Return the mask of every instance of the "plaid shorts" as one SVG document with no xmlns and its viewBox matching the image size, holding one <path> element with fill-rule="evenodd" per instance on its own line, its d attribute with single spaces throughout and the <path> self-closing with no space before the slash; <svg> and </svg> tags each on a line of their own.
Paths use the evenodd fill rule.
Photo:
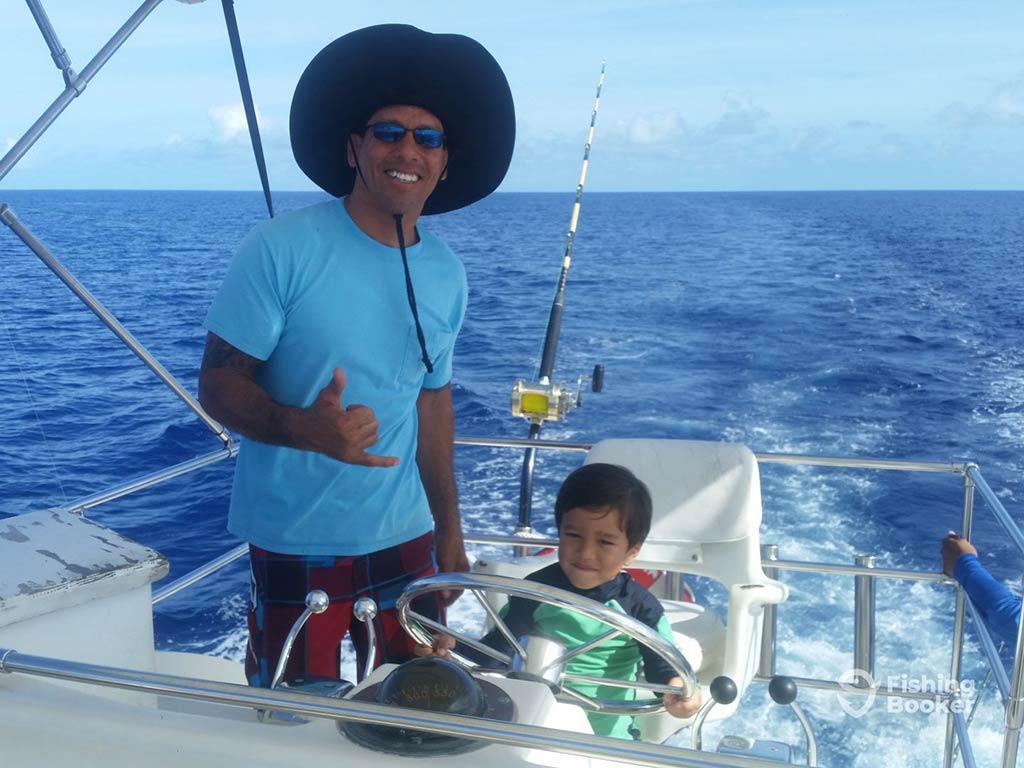
<svg viewBox="0 0 1024 768">
<path fill-rule="evenodd" d="M 339 656 L 342 640 L 348 632 L 356 649 L 358 675 L 362 676 L 368 651 L 368 637 L 364 623 L 353 619 L 352 607 L 357 598 L 371 597 L 378 604 L 378 614 L 374 621 L 377 664 L 402 662 L 410 658 L 415 644 L 398 623 L 395 602 L 407 584 L 437 571 L 433 553 L 433 536 L 431 532 L 391 548 L 359 556 L 310 556 L 273 553 L 250 544 L 251 579 L 252 589 L 248 619 L 249 639 L 246 656 L 246 674 L 251 685 L 266 687 L 270 685 L 286 636 L 305 606 L 305 596 L 310 590 L 321 589 L 329 595 L 330 605 L 324 613 L 311 615 L 293 646 L 283 679 L 340 678 Z M 418 599 L 411 607 L 419 613 L 443 623 L 444 613 L 437 595 L 433 594 Z"/>
</svg>

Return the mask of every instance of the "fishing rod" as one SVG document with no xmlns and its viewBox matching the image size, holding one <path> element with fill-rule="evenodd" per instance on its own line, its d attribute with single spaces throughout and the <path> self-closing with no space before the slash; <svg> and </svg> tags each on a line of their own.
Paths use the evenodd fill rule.
<svg viewBox="0 0 1024 768">
<path fill-rule="evenodd" d="M 234 0 L 221 0 L 240 92 L 254 156 L 269 216 L 274 218 L 274 210 L 263 149 L 257 119 L 253 97 L 245 63 L 238 25 L 234 9 Z"/>
<path fill-rule="evenodd" d="M 512 414 L 528 419 L 531 423 L 527 439 L 538 440 L 543 421 L 560 421 L 569 410 L 582 404 L 581 389 L 584 380 L 591 380 L 593 391 L 600 392 L 603 381 L 603 366 L 596 366 L 591 376 L 580 376 L 575 393 L 551 382 L 564 308 L 565 290 L 581 202 L 604 78 L 606 62 L 602 62 L 592 113 L 563 256 L 561 270 L 547 325 L 537 383 L 530 383 L 517 378 L 512 391 Z M 518 533 L 531 531 L 533 475 L 536 449 L 532 447 L 525 450 L 520 483 Z"/>
</svg>

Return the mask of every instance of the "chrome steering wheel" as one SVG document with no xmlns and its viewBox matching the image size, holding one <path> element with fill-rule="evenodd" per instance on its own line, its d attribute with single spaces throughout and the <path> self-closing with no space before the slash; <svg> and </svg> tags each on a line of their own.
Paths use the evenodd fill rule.
<svg viewBox="0 0 1024 768">
<path fill-rule="evenodd" d="M 696 690 L 696 680 L 691 666 L 676 646 L 653 629 L 633 618 L 602 604 L 567 591 L 534 582 L 491 575 L 460 573 L 441 573 L 422 578 L 408 585 L 396 603 L 398 618 L 404 630 L 419 644 L 433 645 L 434 634 L 443 634 L 501 663 L 504 667 L 498 671 L 505 675 L 522 666 L 531 667 L 530 643 L 521 644 L 484 596 L 488 592 L 523 598 L 572 611 L 607 625 L 610 630 L 594 640 L 563 651 L 558 657 L 540 662 L 544 670 L 556 667 L 621 633 L 658 654 L 684 682 L 681 689 L 639 681 L 592 677 L 567 673 L 559 675 L 554 685 L 558 699 L 575 703 L 590 711 L 612 714 L 635 714 L 659 712 L 664 709 L 661 699 L 653 696 L 626 701 L 594 697 L 576 691 L 562 683 L 579 683 L 678 694 L 688 698 Z M 415 599 L 442 590 L 460 590 L 473 594 L 513 650 L 512 657 L 412 610 L 410 606 Z"/>
</svg>

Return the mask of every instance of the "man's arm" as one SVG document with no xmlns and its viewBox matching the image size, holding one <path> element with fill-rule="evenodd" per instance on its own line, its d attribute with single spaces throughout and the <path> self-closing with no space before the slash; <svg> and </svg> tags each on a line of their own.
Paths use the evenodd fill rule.
<svg viewBox="0 0 1024 768">
<path fill-rule="evenodd" d="M 453 466 L 454 415 L 449 384 L 439 389 L 422 389 L 417 401 L 419 427 L 416 460 L 435 526 L 435 549 L 439 568 L 441 572 L 468 571 L 469 567 L 464 545 Z"/>
<path fill-rule="evenodd" d="M 333 376 L 308 408 L 289 407 L 275 402 L 254 377 L 262 361 L 239 350 L 213 333 L 208 333 L 199 376 L 199 399 L 206 412 L 229 428 L 255 441 L 322 453 L 344 463 L 383 467 L 398 465 L 398 458 L 370 454 L 365 451 L 377 442 L 378 422 L 371 408 L 360 405 L 341 406 L 341 397 L 346 383 L 342 369 L 335 369 Z"/>
</svg>

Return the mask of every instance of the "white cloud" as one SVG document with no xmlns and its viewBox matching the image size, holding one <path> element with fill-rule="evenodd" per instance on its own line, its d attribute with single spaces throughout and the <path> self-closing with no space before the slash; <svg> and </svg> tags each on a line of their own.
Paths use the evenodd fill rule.
<svg viewBox="0 0 1024 768">
<path fill-rule="evenodd" d="M 885 133 L 879 140 L 875 147 L 876 151 L 884 157 L 893 158 L 906 154 L 908 147 L 907 142 L 902 135 L 895 133 Z"/>
<path fill-rule="evenodd" d="M 771 116 L 768 112 L 754 104 L 753 100 L 749 93 L 727 93 L 723 98 L 726 105 L 726 109 L 722 117 L 709 128 L 712 133 L 728 135 L 735 135 L 752 134 L 757 132 L 758 124 Z"/>
<path fill-rule="evenodd" d="M 683 123 L 678 114 L 674 112 L 639 116 L 633 119 L 627 126 L 627 136 L 631 143 L 642 145 L 653 145 L 666 143 L 679 136 L 683 131 Z"/>
<path fill-rule="evenodd" d="M 179 133 L 173 133 L 165 138 L 164 143 L 165 146 L 174 146 L 182 144 L 185 138 Z"/>
<path fill-rule="evenodd" d="M 995 88 L 986 101 L 985 108 L 995 119 L 1018 121 L 1024 119 L 1024 77 L 1016 81 L 1002 84 Z"/>
<path fill-rule="evenodd" d="M 993 87 L 985 98 L 979 103 L 971 105 L 960 102 L 954 102 L 939 110 L 938 115 L 941 122 L 965 133 L 984 126 L 1003 125 L 1017 125 L 1024 122 L 1024 75 L 1016 80 L 1000 83 Z"/>
<path fill-rule="evenodd" d="M 641 147 L 650 147 L 663 146 L 677 141 L 685 136 L 687 131 L 685 123 L 678 113 L 674 112 L 652 112 L 618 120 L 606 130 L 607 138 L 614 142 Z"/>
<path fill-rule="evenodd" d="M 29 149 L 26 154 L 23 154 L 10 171 L 14 173 L 37 167 L 36 162 L 40 155 L 38 150 Z M 14 147 L 17 142 L 15 138 L 8 136 L 2 140 L 0 148 L 0 157 L 4 157 Z"/>
<path fill-rule="evenodd" d="M 239 137 L 248 135 L 248 129 L 244 109 L 241 103 L 211 107 L 208 113 L 215 126 L 218 137 L 221 141 L 231 141 Z M 257 106 L 256 111 L 257 122 L 262 131 L 267 127 L 265 120 Z"/>
<path fill-rule="evenodd" d="M 807 157 L 819 157 L 835 150 L 840 146 L 835 133 L 831 128 L 820 126 L 807 126 L 798 130 L 792 144 L 794 150 Z"/>
</svg>

